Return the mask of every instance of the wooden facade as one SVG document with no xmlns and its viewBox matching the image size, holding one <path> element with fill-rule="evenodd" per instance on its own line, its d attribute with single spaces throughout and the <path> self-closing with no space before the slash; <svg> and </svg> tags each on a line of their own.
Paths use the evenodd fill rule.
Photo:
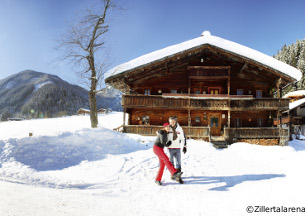
<svg viewBox="0 0 305 216">
<path fill-rule="evenodd" d="M 288 145 L 288 129 L 282 128 L 278 125 L 273 125 L 273 118 L 280 118 L 283 112 L 289 109 L 289 99 L 280 98 L 280 94 L 275 98 L 271 90 L 276 90 L 280 93 L 282 87 L 293 81 L 293 79 L 258 63 L 241 57 L 209 45 L 205 45 L 190 51 L 189 50 L 126 72 L 107 78 L 107 83 L 125 92 L 122 98 L 122 104 L 124 111 L 129 117 L 123 120 L 123 132 L 146 135 L 154 135 L 164 122 L 167 122 L 170 116 L 176 116 L 188 137 L 203 138 L 222 137 L 230 144 L 239 139 L 251 139 L 260 138 L 277 139 L 280 145 Z"/>
<path fill-rule="evenodd" d="M 289 110 L 283 112 L 282 118 L 276 119 L 275 117 L 274 121 L 274 125 L 281 124 L 282 124 L 289 128 L 290 134 L 290 135 L 295 134 L 297 138 L 301 135 L 305 136 L 305 94 L 304 96 L 305 90 L 300 90 L 302 91 L 297 91 L 291 92 L 284 97 L 290 100 L 290 105 Z M 289 138 L 292 139 L 292 137 Z"/>
</svg>

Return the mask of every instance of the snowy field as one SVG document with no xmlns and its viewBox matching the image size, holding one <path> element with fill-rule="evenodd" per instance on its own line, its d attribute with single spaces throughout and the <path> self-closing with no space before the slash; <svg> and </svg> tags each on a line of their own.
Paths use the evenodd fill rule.
<svg viewBox="0 0 305 216">
<path fill-rule="evenodd" d="M 152 153 L 152 147 L 155 137 L 147 137 L 136 135 L 119 133 L 112 130 L 122 124 L 122 113 L 116 112 L 99 116 L 100 128 L 95 129 L 90 128 L 89 116 L 77 116 L 52 119 L 41 119 L 28 121 L 0 123 L 0 216 L 46 216 L 69 215 L 73 216 L 128 215 L 186 215 L 190 216 L 219 215 L 230 215 L 234 216 L 247 215 L 305 215 L 304 188 L 305 141 L 294 140 L 290 142 L 290 146 L 284 147 L 275 146 L 271 147 L 260 146 L 243 143 L 235 143 L 227 149 L 217 150 L 211 144 L 202 141 L 188 140 L 188 152 L 182 155 L 182 167 L 185 184 L 181 185 L 171 180 L 169 173 L 166 169 L 160 187 L 153 182 L 159 167 L 158 158 Z M 247 210 L 256 210 L 258 205 L 260 210 L 270 212 L 259 212 L 247 213 Z M 289 211 L 280 213 L 274 211 Z M 34 136 L 29 137 L 30 131 Z"/>
</svg>

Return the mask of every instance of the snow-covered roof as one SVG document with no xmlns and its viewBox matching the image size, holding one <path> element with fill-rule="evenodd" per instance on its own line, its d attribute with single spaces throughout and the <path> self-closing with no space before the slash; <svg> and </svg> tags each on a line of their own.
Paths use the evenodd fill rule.
<svg viewBox="0 0 305 216">
<path fill-rule="evenodd" d="M 83 111 L 90 112 L 90 110 L 89 109 L 81 108 L 77 111 L 80 112 L 78 111 Z"/>
<path fill-rule="evenodd" d="M 210 31 L 204 31 L 200 37 L 178 44 L 161 49 L 139 57 L 128 62 L 119 65 L 111 69 L 105 73 L 105 79 L 118 74 L 141 67 L 153 62 L 158 61 L 182 52 L 188 50 L 202 46 L 208 44 L 228 51 L 244 57 L 255 61 L 274 69 L 280 72 L 289 77 L 291 77 L 297 80 L 301 80 L 302 73 L 297 69 L 272 57 L 255 50 L 231 41 L 215 36 L 211 35 Z"/>
<path fill-rule="evenodd" d="M 289 103 L 289 110 L 295 109 L 297 107 L 303 104 L 304 102 L 305 104 L 305 98 L 298 100 L 291 103 Z"/>
<path fill-rule="evenodd" d="M 284 96 L 284 98 L 295 97 L 301 96 L 305 96 L 305 90 L 300 90 L 296 91 L 290 92 Z"/>
</svg>

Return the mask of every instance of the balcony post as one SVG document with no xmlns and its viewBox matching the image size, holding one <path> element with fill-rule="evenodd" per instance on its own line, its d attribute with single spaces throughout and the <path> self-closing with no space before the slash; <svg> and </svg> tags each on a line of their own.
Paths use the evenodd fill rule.
<svg viewBox="0 0 305 216">
<path fill-rule="evenodd" d="M 277 111 L 276 116 L 276 121 L 277 125 L 275 126 L 279 127 L 279 111 Z"/>
<path fill-rule="evenodd" d="M 125 120 L 126 116 L 125 118 L 126 114 L 126 108 L 124 108 L 123 111 L 123 126 L 125 126 Z"/>
<path fill-rule="evenodd" d="M 282 78 L 279 78 L 277 82 L 277 90 L 278 98 L 282 97 L 281 96 L 280 93 L 281 95 L 280 90 L 280 86 L 282 83 Z"/>
<path fill-rule="evenodd" d="M 192 126 L 191 125 L 191 120 L 190 109 L 188 109 L 188 127 Z"/>
<path fill-rule="evenodd" d="M 228 121 L 227 125 L 229 125 L 226 127 L 230 128 L 230 121 L 231 115 L 231 111 L 229 109 L 228 114 Z"/>
<path fill-rule="evenodd" d="M 124 106 L 125 104 L 125 95 L 123 93 L 122 98 L 121 105 Z"/>
</svg>

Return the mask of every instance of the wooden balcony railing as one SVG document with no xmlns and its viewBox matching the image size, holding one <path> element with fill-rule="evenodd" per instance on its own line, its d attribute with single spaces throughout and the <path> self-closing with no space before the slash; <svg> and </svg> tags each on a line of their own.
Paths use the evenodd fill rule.
<svg viewBox="0 0 305 216">
<path fill-rule="evenodd" d="M 194 127 L 182 126 L 182 128 L 186 136 L 186 137 L 191 138 L 208 138 L 210 141 L 210 127 Z"/>
<path fill-rule="evenodd" d="M 246 100 L 231 100 L 230 102 L 230 106 L 231 110 L 237 110 L 258 109 L 262 109 L 278 110 L 276 109 L 283 110 L 288 110 L 289 108 L 289 100 L 281 98 L 254 98 L 256 99 Z"/>
<path fill-rule="evenodd" d="M 156 132 L 164 127 L 161 126 L 153 125 L 127 125 L 123 126 L 123 132 L 128 133 L 132 133 L 149 136 L 154 136 L 158 133 Z M 210 127 L 194 127 L 182 126 L 182 128 L 187 138 L 209 138 L 210 136 Z"/>
<path fill-rule="evenodd" d="M 151 95 L 123 95 L 122 100 L 122 106 L 125 107 L 141 107 L 162 108 L 167 108 L 172 107 L 183 108 L 187 108 L 188 106 L 188 99 L 182 98 L 165 98 L 160 95 L 161 96 Z"/>
<path fill-rule="evenodd" d="M 126 133 L 132 133 L 147 136 L 154 136 L 158 133 L 156 132 L 164 127 L 161 126 L 151 125 L 124 125 L 123 128 L 123 132 Z"/>
<path fill-rule="evenodd" d="M 281 145 L 286 145 L 288 144 L 289 136 L 289 130 L 288 128 L 268 127 L 264 127 L 260 128 L 224 128 L 224 136 L 226 140 L 230 143 L 234 143 L 234 139 L 238 140 L 239 139 L 269 139 L 274 138 L 279 139 L 280 146 Z"/>
<path fill-rule="evenodd" d="M 198 95 L 192 95 L 188 96 L 187 94 L 174 95 L 170 96 L 169 94 L 166 95 L 123 95 L 122 100 L 122 106 L 126 108 L 140 108 L 140 107 L 157 108 L 193 109 L 218 110 L 229 110 L 233 111 L 250 110 L 285 110 L 289 109 L 289 99 L 277 98 L 254 98 L 247 96 L 241 96 L 237 97 L 236 95 L 216 95 L 213 97 L 210 95 L 198 97 Z"/>
</svg>

